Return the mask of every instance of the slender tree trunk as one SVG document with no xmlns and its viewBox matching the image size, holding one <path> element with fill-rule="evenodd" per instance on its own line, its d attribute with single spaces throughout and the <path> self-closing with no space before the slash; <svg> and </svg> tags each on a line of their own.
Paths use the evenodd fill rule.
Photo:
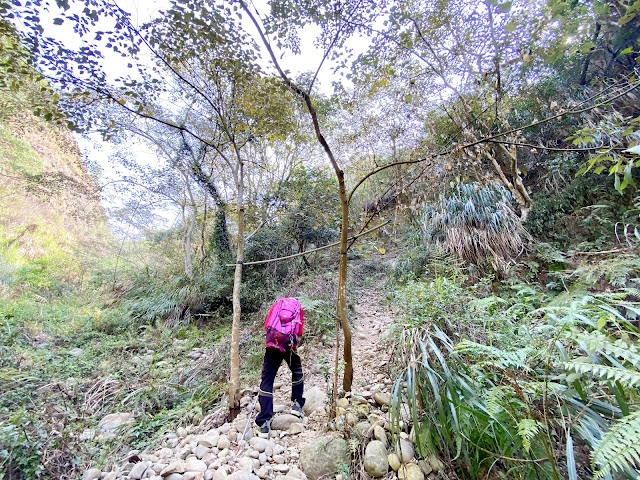
<svg viewBox="0 0 640 480">
<path fill-rule="evenodd" d="M 343 389 L 350 392 L 353 379 L 353 369 L 351 345 L 351 333 L 348 321 L 347 308 L 347 250 L 348 228 L 348 205 L 343 176 L 340 180 L 340 196 L 342 207 L 342 216 L 340 240 L 340 258 L 338 280 L 338 306 L 340 322 L 344 336 L 344 345 L 343 357 L 345 364 L 345 369 L 343 379 Z"/>
<path fill-rule="evenodd" d="M 339 166 L 333 153 L 321 130 L 314 105 L 308 92 L 294 83 L 282 69 L 261 27 L 244 0 L 239 0 L 240 5 L 254 24 L 266 49 L 269 53 L 273 63 L 284 83 L 296 95 L 303 99 L 307 107 L 318 141 L 323 148 L 335 172 L 339 186 L 339 193 L 342 211 L 341 236 L 340 246 L 341 254 L 338 281 L 338 313 L 344 334 L 344 352 L 345 372 L 343 380 L 343 389 L 350 392 L 353 378 L 353 370 L 351 348 L 351 334 L 347 316 L 346 286 L 347 282 L 347 257 L 348 211 L 349 200 L 347 196 L 343 170 Z"/>
<path fill-rule="evenodd" d="M 229 398 L 229 410 L 231 419 L 235 418 L 239 412 L 240 408 L 239 387 L 240 383 L 239 346 L 239 339 L 241 312 L 240 295 L 242 276 L 242 267 L 244 246 L 244 175 L 243 162 L 238 158 L 239 166 L 237 192 L 237 226 L 238 230 L 237 235 L 237 249 L 232 300 L 233 304 L 233 314 L 231 338 L 230 361 Z"/>
<path fill-rule="evenodd" d="M 186 188 L 189 198 L 191 206 L 191 215 L 188 220 L 188 226 L 185 217 L 185 209 L 183 205 L 183 219 L 185 223 L 186 229 L 183 244 L 184 251 L 185 269 L 186 276 L 191 280 L 193 277 L 193 266 L 191 248 L 192 250 L 192 239 L 197 219 L 197 210 L 196 201 L 190 186 L 188 177 L 183 171 L 183 175 L 185 179 Z"/>
<path fill-rule="evenodd" d="M 207 222 L 208 206 L 206 194 L 205 193 L 204 204 L 203 217 L 201 233 L 201 243 L 200 247 L 201 257 L 201 261 L 204 262 L 206 258 L 206 228 Z"/>
<path fill-rule="evenodd" d="M 183 244 L 184 249 L 185 271 L 186 276 L 190 279 L 194 278 L 193 277 L 193 267 L 191 251 L 193 231 L 194 231 L 196 220 L 194 213 L 189 220 L 189 224 L 185 233 L 185 236 Z"/>
</svg>

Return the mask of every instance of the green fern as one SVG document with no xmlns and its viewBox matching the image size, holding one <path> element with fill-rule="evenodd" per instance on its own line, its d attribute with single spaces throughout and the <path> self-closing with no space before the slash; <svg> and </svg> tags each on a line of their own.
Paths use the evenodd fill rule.
<svg viewBox="0 0 640 480">
<path fill-rule="evenodd" d="M 574 361 L 561 363 L 566 370 L 572 370 L 580 374 L 591 374 L 602 380 L 604 379 L 618 382 L 624 386 L 634 387 L 640 384 L 640 372 L 636 372 L 615 367 L 604 365 L 585 363 Z"/>
<path fill-rule="evenodd" d="M 640 466 L 640 411 L 637 411 L 615 423 L 607 432 L 601 441 L 593 456 L 594 471 L 596 471 L 595 478 L 604 478 L 607 474 L 620 472 Z"/>
<path fill-rule="evenodd" d="M 483 398 L 487 412 L 493 417 L 497 417 L 504 409 L 506 404 L 505 397 L 513 395 L 513 391 L 511 388 L 499 386 L 490 388 L 484 393 Z"/>
<path fill-rule="evenodd" d="M 522 445 L 526 453 L 528 453 L 531 447 L 531 441 L 533 440 L 540 430 L 540 423 L 533 419 L 528 418 L 524 418 L 519 421 L 517 425 L 518 433 L 522 440 Z"/>
<path fill-rule="evenodd" d="M 509 368 L 526 369 L 527 360 L 530 354 L 534 352 L 534 349 L 530 347 L 525 347 L 517 349 L 509 350 L 494 347 L 473 342 L 467 340 L 463 340 L 454 348 L 458 353 L 465 353 L 473 357 L 485 357 L 491 360 L 492 363 L 504 368 Z"/>
</svg>

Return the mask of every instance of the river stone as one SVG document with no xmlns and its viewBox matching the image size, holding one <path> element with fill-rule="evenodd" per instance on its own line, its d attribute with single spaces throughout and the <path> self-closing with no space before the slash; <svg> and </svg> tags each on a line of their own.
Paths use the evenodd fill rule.
<svg viewBox="0 0 640 480">
<path fill-rule="evenodd" d="M 433 470 L 430 464 L 425 460 L 422 460 L 418 461 L 418 464 L 425 476 L 430 474 Z"/>
<path fill-rule="evenodd" d="M 376 425 L 374 428 L 374 437 L 378 440 L 382 442 L 385 446 L 388 444 L 386 433 L 383 427 Z"/>
<path fill-rule="evenodd" d="M 290 468 L 288 465 L 284 464 L 278 464 L 273 466 L 274 471 L 280 473 L 286 474 L 289 470 Z"/>
<path fill-rule="evenodd" d="M 195 454 L 197 458 L 202 459 L 203 459 L 205 455 L 211 451 L 212 450 L 208 447 L 203 446 L 205 445 L 197 445 L 194 451 Z"/>
<path fill-rule="evenodd" d="M 226 477 L 229 480 L 258 480 L 259 477 L 258 477 L 249 471 L 247 470 L 239 470 Z"/>
<path fill-rule="evenodd" d="M 296 434 L 302 433 L 304 430 L 304 425 L 301 423 L 295 422 L 297 423 L 292 423 L 289 428 L 289 433 L 293 435 Z"/>
<path fill-rule="evenodd" d="M 287 430 L 290 428 L 291 424 L 299 422 L 300 418 L 291 414 L 281 414 L 276 416 L 272 419 L 271 426 L 271 430 Z"/>
<path fill-rule="evenodd" d="M 401 465 L 400 459 L 398 457 L 395 453 L 390 453 L 387 457 L 389 464 L 393 470 L 397 472 L 399 469 Z"/>
<path fill-rule="evenodd" d="M 166 448 L 162 448 L 156 452 L 156 456 L 160 459 L 169 458 L 173 455 L 173 450 L 165 447 Z"/>
<path fill-rule="evenodd" d="M 347 424 L 353 427 L 357 424 L 359 419 L 357 415 L 351 412 L 348 412 L 345 417 L 346 421 Z"/>
<path fill-rule="evenodd" d="M 164 480 L 183 480 L 183 475 L 179 473 L 173 473 L 169 475 L 165 477 L 164 476 Z"/>
<path fill-rule="evenodd" d="M 346 398 L 340 398 L 337 402 L 337 407 L 346 409 L 349 405 L 349 400 Z"/>
<path fill-rule="evenodd" d="M 217 444 L 220 438 L 219 434 L 210 432 L 199 437 L 197 443 L 202 446 L 210 448 L 217 446 Z"/>
<path fill-rule="evenodd" d="M 111 472 L 107 474 L 102 480 L 116 480 L 118 474 L 115 472 Z"/>
<path fill-rule="evenodd" d="M 247 470 L 251 472 L 253 469 L 254 464 L 252 459 L 247 457 L 243 457 L 237 460 L 237 462 L 241 469 Z"/>
<path fill-rule="evenodd" d="M 91 468 L 87 470 L 86 470 L 83 475 L 82 480 L 96 480 L 100 478 L 102 473 L 101 470 L 95 468 Z"/>
<path fill-rule="evenodd" d="M 368 422 L 364 421 L 362 422 L 357 423 L 354 429 L 356 435 L 360 437 L 362 437 L 368 432 L 372 425 Z"/>
<path fill-rule="evenodd" d="M 405 464 L 409 462 L 413 459 L 415 454 L 414 449 L 410 442 L 401 438 L 399 441 L 399 449 L 396 444 L 396 452 L 401 462 Z"/>
<path fill-rule="evenodd" d="M 148 462 L 139 462 L 134 465 L 129 474 L 129 478 L 133 480 L 140 480 L 143 476 L 145 472 L 150 465 L 150 463 Z"/>
<path fill-rule="evenodd" d="M 107 415 L 101 419 L 98 425 L 98 430 L 103 433 L 108 432 L 115 433 L 121 427 L 124 425 L 130 424 L 134 421 L 132 413 L 128 413 L 115 413 Z"/>
<path fill-rule="evenodd" d="M 303 471 L 298 468 L 294 466 L 295 467 L 291 467 L 290 471 L 286 474 L 290 477 L 293 477 L 298 479 L 299 480 L 307 480 L 307 477 Z"/>
<path fill-rule="evenodd" d="M 262 454 L 269 446 L 273 450 L 275 444 L 269 440 L 257 437 L 254 437 L 249 440 L 249 444 L 257 451 Z"/>
<path fill-rule="evenodd" d="M 380 392 L 376 392 L 374 395 L 374 399 L 377 404 L 382 406 L 389 405 L 391 400 L 389 395 L 388 393 Z"/>
<path fill-rule="evenodd" d="M 364 467 L 368 474 L 375 478 L 379 478 L 385 475 L 389 469 L 389 463 L 387 458 L 387 454 L 385 446 L 380 440 L 370 441 L 365 450 L 364 461 Z"/>
<path fill-rule="evenodd" d="M 165 467 L 160 473 L 161 476 L 165 477 L 172 474 L 176 473 L 183 474 L 186 470 L 186 464 L 181 461 L 174 461 Z"/>
<path fill-rule="evenodd" d="M 433 454 L 428 456 L 427 461 L 430 465 L 433 471 L 433 472 L 438 473 L 439 471 L 444 469 L 444 465 L 443 464 L 436 455 Z"/>
<path fill-rule="evenodd" d="M 227 478 L 227 474 L 226 473 L 223 469 L 220 468 L 216 470 L 213 475 L 212 480 L 224 480 Z"/>
<path fill-rule="evenodd" d="M 204 472 L 188 471 L 183 474 L 182 479 L 183 480 L 203 480 L 204 474 Z"/>
<path fill-rule="evenodd" d="M 205 472 L 207 469 L 207 464 L 201 460 L 200 460 L 196 458 L 190 458 L 187 460 L 186 467 L 186 471 L 201 472 Z"/>
<path fill-rule="evenodd" d="M 410 463 L 402 466 L 398 472 L 398 478 L 401 480 L 425 480 L 424 474 L 418 465 Z"/>
<path fill-rule="evenodd" d="M 348 451 L 347 444 L 345 440 L 328 436 L 324 436 L 311 441 L 303 447 L 300 453 L 300 465 L 303 471 L 311 480 L 315 480 L 324 475 L 333 475 L 338 472 L 339 468 L 350 464 L 350 456 Z"/>
<path fill-rule="evenodd" d="M 220 450 L 224 450 L 229 448 L 231 444 L 229 438 L 228 440 L 227 436 L 223 436 L 221 437 L 220 437 L 217 443 L 217 448 Z"/>
<path fill-rule="evenodd" d="M 326 395 L 324 391 L 318 387 L 314 386 L 305 392 L 305 403 L 303 407 L 305 414 L 309 415 L 315 412 L 325 408 L 326 402 Z"/>
</svg>

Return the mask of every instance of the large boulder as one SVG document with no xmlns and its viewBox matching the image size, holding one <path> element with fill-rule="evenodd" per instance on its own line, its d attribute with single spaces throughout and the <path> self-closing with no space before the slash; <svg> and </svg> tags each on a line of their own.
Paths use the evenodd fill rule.
<svg viewBox="0 0 640 480">
<path fill-rule="evenodd" d="M 324 475 L 335 475 L 342 467 L 350 465 L 350 457 L 347 445 L 346 440 L 328 436 L 315 439 L 302 448 L 299 459 L 302 470 L 311 480 L 315 480 Z"/>
<path fill-rule="evenodd" d="M 318 387 L 313 387 L 306 391 L 304 395 L 305 399 L 305 404 L 303 407 L 305 414 L 309 415 L 315 412 L 325 408 L 326 404 L 326 394 L 323 390 Z"/>
<path fill-rule="evenodd" d="M 380 478 L 387 474 L 389 467 L 389 463 L 387 457 L 387 452 L 384 444 L 380 440 L 370 441 L 365 450 L 364 461 L 364 466 L 367 473 L 375 478 Z"/>
</svg>

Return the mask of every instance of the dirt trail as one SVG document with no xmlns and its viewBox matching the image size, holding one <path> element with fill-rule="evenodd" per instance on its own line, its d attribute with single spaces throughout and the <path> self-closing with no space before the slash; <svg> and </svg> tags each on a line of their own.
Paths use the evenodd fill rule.
<svg viewBox="0 0 640 480">
<path fill-rule="evenodd" d="M 350 314 L 352 325 L 352 349 L 354 373 L 352 388 L 352 394 L 367 394 L 372 387 L 386 378 L 382 371 L 389 359 L 387 348 L 379 342 L 381 336 L 392 324 L 392 313 L 384 303 L 384 294 L 380 284 L 361 289 L 354 295 L 353 310 Z M 305 378 L 305 391 L 317 386 L 324 391 L 328 391 L 332 381 L 335 355 L 335 338 L 332 338 L 330 344 L 325 345 L 319 344 L 303 347 L 300 352 Z M 291 373 L 284 362 L 279 370 L 275 380 L 274 405 L 288 410 L 290 404 L 291 382 Z M 312 438 L 322 436 L 327 430 L 327 415 L 312 415 L 309 419 L 304 432 L 293 438 L 293 444 L 302 445 Z M 343 339 L 340 338 L 340 358 L 342 357 Z"/>
</svg>

